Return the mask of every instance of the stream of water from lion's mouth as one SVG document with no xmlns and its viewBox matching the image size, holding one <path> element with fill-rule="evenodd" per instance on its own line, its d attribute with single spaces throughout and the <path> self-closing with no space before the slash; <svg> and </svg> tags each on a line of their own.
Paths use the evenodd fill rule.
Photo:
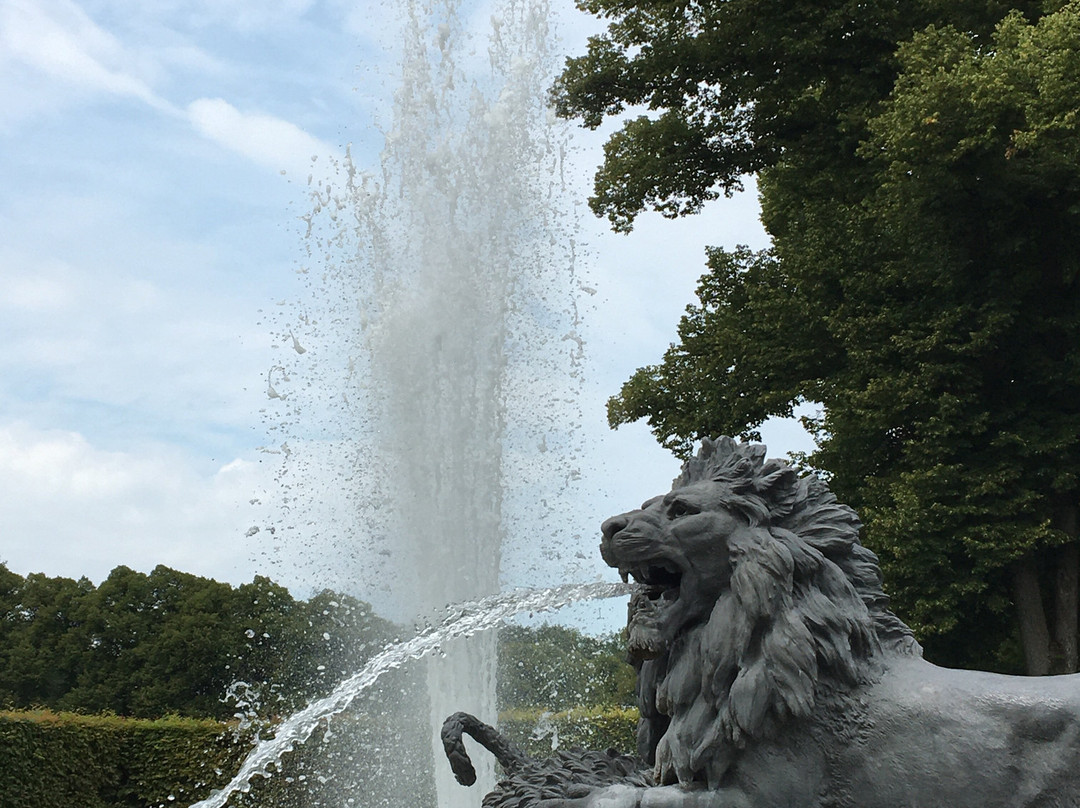
<svg viewBox="0 0 1080 808">
<path fill-rule="evenodd" d="M 503 620 L 525 612 L 549 612 L 578 601 L 616 597 L 634 592 L 636 585 L 620 583 L 569 584 L 552 588 L 507 593 L 449 607 L 442 620 L 436 625 L 427 626 L 410 639 L 389 645 L 367 662 L 361 670 L 342 682 L 328 695 L 312 702 L 276 727 L 272 738 L 258 742 L 246 758 L 237 774 L 225 787 L 203 800 L 193 804 L 190 808 L 223 808 L 232 794 L 248 791 L 254 777 L 272 777 L 271 767 L 278 765 L 283 756 L 310 738 L 323 721 L 345 712 L 356 699 L 385 673 L 435 652 L 445 643 L 456 638 L 467 637 L 496 626 Z"/>
</svg>

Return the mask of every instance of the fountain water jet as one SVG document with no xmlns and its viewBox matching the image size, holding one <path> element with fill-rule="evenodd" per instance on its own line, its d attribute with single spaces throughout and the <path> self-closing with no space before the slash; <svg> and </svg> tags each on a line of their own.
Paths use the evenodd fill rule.
<svg viewBox="0 0 1080 808">
<path fill-rule="evenodd" d="M 285 554 L 290 561 L 306 554 L 310 577 L 321 585 L 353 591 L 396 619 L 423 619 L 448 605 L 499 592 L 502 536 L 518 522 L 535 532 L 535 515 L 506 514 L 503 497 L 511 483 L 539 487 L 572 476 L 572 442 L 567 425 L 575 421 L 580 352 L 574 303 L 573 246 L 559 179 L 565 148 L 551 128 L 545 94 L 555 68 L 545 0 L 509 0 L 493 16 L 485 80 L 473 79 L 469 37 L 457 2 L 406 2 L 401 80 L 379 170 L 363 172 L 347 153 L 337 179 L 312 181 L 313 210 L 306 218 L 314 303 L 282 328 L 284 344 L 305 347 L 278 369 L 285 382 L 294 377 L 309 381 L 286 389 L 276 376 L 274 394 L 286 402 L 292 423 L 283 470 Z M 450 707 L 494 716 L 494 635 L 448 645 L 445 656 L 429 669 L 433 751 L 441 754 L 436 730 Z M 443 766 L 436 768 L 440 807 L 468 803 Z M 336 455 L 339 477 L 328 485 L 292 482 L 297 476 L 326 477 L 319 453 Z M 329 488 L 342 491 L 332 518 L 310 516 Z M 548 493 L 550 513 L 557 513 L 558 490 Z M 326 544 L 338 547 L 327 562 Z"/>
<path fill-rule="evenodd" d="M 273 738 L 260 741 L 244 761 L 239 771 L 229 783 L 206 799 L 193 804 L 190 808 L 223 808 L 234 793 L 247 791 L 254 777 L 270 777 L 270 767 L 279 763 L 282 756 L 310 738 L 321 723 L 347 710 L 356 699 L 385 673 L 442 649 L 446 643 L 468 638 L 482 631 L 498 626 L 500 622 L 519 613 L 551 611 L 580 600 L 621 596 L 633 591 L 633 587 L 624 584 L 597 583 L 584 585 L 572 585 L 492 596 L 468 603 L 459 604 L 449 610 L 438 625 L 425 627 L 409 640 L 390 645 L 372 658 L 362 669 L 342 682 L 328 695 L 312 702 L 276 727 Z"/>
</svg>

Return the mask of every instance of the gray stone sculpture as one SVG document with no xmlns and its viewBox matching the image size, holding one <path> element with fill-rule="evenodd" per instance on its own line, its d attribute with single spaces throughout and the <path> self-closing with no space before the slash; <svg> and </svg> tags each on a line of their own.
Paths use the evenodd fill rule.
<svg viewBox="0 0 1080 808">
<path fill-rule="evenodd" d="M 627 631 L 630 656 L 638 672 L 638 757 L 576 751 L 545 761 L 530 761 L 487 726 L 460 714 L 448 720 L 444 740 L 460 780 L 464 772 L 461 732 L 473 734 L 498 755 L 508 777 L 483 802 L 485 808 L 1030 808 L 1080 807 L 1080 675 L 1032 678 L 943 669 L 926 662 L 909 628 L 889 611 L 876 556 L 858 542 L 859 519 L 815 477 L 799 477 L 784 461 L 766 460 L 764 446 L 705 440 L 698 456 L 686 463 L 671 492 L 603 523 L 601 553 L 607 563 L 642 586 L 631 598 Z"/>
</svg>

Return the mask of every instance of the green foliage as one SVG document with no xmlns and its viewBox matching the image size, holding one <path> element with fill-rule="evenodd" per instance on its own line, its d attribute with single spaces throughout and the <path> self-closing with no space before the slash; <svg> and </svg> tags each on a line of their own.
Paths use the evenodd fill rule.
<svg viewBox="0 0 1080 808">
<path fill-rule="evenodd" d="M 151 720 L 38 711 L 0 713 L 0 805 L 8 808 L 140 808 L 189 805 L 228 783 L 256 739 L 252 731 L 214 721 L 175 717 Z M 410 725 L 404 725 L 404 744 L 388 746 L 386 716 L 368 713 L 335 719 L 331 732 L 324 726 L 305 744 L 285 755 L 272 778 L 255 778 L 249 793 L 236 794 L 228 803 L 232 808 L 254 808 L 271 805 L 277 808 L 306 808 L 339 803 L 349 795 L 363 794 L 364 804 L 398 808 L 434 808 L 435 800 L 430 774 L 433 764 L 425 725 L 410 714 Z"/>
<path fill-rule="evenodd" d="M 827 332 L 812 317 L 801 289 L 785 276 L 775 256 L 768 252 L 754 253 L 742 247 L 733 253 L 718 249 L 708 250 L 710 272 L 701 279 L 697 292 L 700 304 L 689 307 L 678 328 L 680 343 L 669 348 L 662 364 L 639 369 L 608 404 L 609 422 L 613 427 L 645 417 L 662 444 L 684 458 L 689 454 L 694 440 L 703 435 L 731 434 L 760 439 L 755 427 L 769 416 L 791 416 L 795 401 L 813 395 L 799 380 L 815 377 L 839 359 Z"/>
<path fill-rule="evenodd" d="M 0 704 L 5 700 L 26 706 L 55 701 L 74 686 L 79 674 L 80 660 L 86 641 L 81 629 L 84 617 L 84 601 L 93 587 L 85 578 L 78 581 L 33 574 L 24 579 L 0 565 L 0 695 Z"/>
<path fill-rule="evenodd" d="M 77 805 L 92 808 L 129 808 L 189 804 L 230 780 L 257 735 L 272 736 L 276 719 L 315 695 L 322 695 L 392 639 L 393 627 L 373 616 L 367 604 L 329 592 L 296 602 L 285 589 L 262 577 L 236 588 L 159 566 L 148 576 L 120 566 L 100 586 L 34 574 L 23 579 L 0 564 L 0 686 L 8 703 L 61 704 L 67 709 L 105 711 L 101 716 L 43 711 L 0 713 L 0 806 L 35 808 Z M 235 795 L 229 805 L 305 808 L 339 802 L 342 794 L 363 793 L 367 804 L 385 806 L 435 806 L 427 706 L 416 669 L 392 671 L 358 699 L 348 714 L 336 717 L 283 760 L 272 778 L 256 780 L 249 794 Z M 507 627 L 500 632 L 500 698 L 512 731 L 531 736 L 539 723 L 557 732 L 562 744 L 632 749 L 636 713 L 618 705 L 633 703 L 634 674 L 618 637 L 592 637 L 559 625 L 535 628 Z M 229 716 L 234 711 L 244 719 L 242 727 L 190 716 Z M 541 752 L 551 748 L 552 733 L 526 742 Z M 234 699 L 222 700 L 227 687 L 238 680 L 251 686 L 232 689 Z M 151 720 L 117 716 L 117 712 L 167 716 Z"/>
<path fill-rule="evenodd" d="M 500 710 L 527 709 L 553 711 L 564 711 L 579 707 L 626 707 L 636 704 L 634 693 L 635 673 L 626 660 L 625 644 L 620 634 L 594 638 L 572 628 L 556 625 L 542 625 L 537 627 L 505 626 L 498 633 L 497 701 Z"/>
<path fill-rule="evenodd" d="M 627 755 L 636 749 L 636 737 L 639 714 L 636 708 L 614 707 L 593 707 L 554 712 L 531 710 L 513 710 L 500 713 L 499 730 L 533 757 L 542 758 L 549 756 L 555 748 L 578 748 L 598 750 L 613 748 Z"/>
<path fill-rule="evenodd" d="M 230 781 L 254 740 L 251 729 L 243 730 L 214 721 L 175 717 L 153 720 L 34 711 L 0 713 L 0 805 L 9 808 L 138 808 L 190 805 Z M 417 711 L 395 727 L 378 709 L 339 717 L 283 759 L 272 778 L 256 778 L 249 793 L 233 795 L 228 804 L 234 808 L 314 808 L 320 805 L 339 804 L 355 795 L 357 804 L 398 808 L 435 808 L 431 771 L 434 765 L 425 723 Z M 635 743 L 637 711 L 623 708 L 578 708 L 557 713 L 521 710 L 506 711 L 500 716 L 500 729 L 535 757 L 550 755 L 552 747 L 633 750 Z M 402 733 L 403 738 L 388 739 L 389 732 Z"/>
<path fill-rule="evenodd" d="M 220 787 L 238 767 L 252 740 L 249 735 L 224 728 L 221 723 L 172 716 L 151 721 L 127 720 L 119 723 L 123 748 L 123 765 L 126 770 L 118 796 L 122 803 L 143 806 L 167 804 L 178 801 L 183 805 L 208 796 L 212 788 Z M 94 720 L 80 717 L 79 724 Z"/>
<path fill-rule="evenodd" d="M 862 137 L 868 112 L 889 92 L 897 75 L 896 46 L 927 25 L 946 18 L 968 32 L 987 33 L 1008 9 L 1003 4 L 961 0 L 866 4 L 857 0 L 794 3 L 781 0 L 727 0 L 711 3 L 665 0 L 579 0 L 579 8 L 609 20 L 606 32 L 590 39 L 586 55 L 568 60 L 551 93 L 557 112 L 592 128 L 627 110 L 644 110 L 647 114 L 631 116 L 608 142 L 591 204 L 598 214 L 607 216 L 616 230 L 629 230 L 641 209 L 653 208 L 670 217 L 696 211 L 706 201 L 739 188 L 743 177 L 787 160 L 792 153 L 819 166 L 849 157 Z M 1037 15 L 1041 2 L 1013 3 Z"/>
<path fill-rule="evenodd" d="M 144 808 L 148 805 L 185 804 L 208 795 L 212 785 L 220 785 L 238 763 L 247 743 L 238 741 L 217 722 L 173 717 L 154 721 L 124 719 L 114 716 L 86 716 L 38 711 L 27 713 L 0 712 L 0 802 L 7 808 L 68 808 L 75 805 L 91 808 Z"/>
<path fill-rule="evenodd" d="M 743 0 L 704 4 L 642 0 L 589 0 L 581 6 L 611 21 L 583 58 L 570 60 L 553 93 L 559 112 L 595 127 L 607 117 L 637 108 L 608 146 L 592 205 L 619 229 L 629 229 L 637 213 L 650 206 L 669 216 L 692 211 L 717 193 L 733 189 L 743 174 L 757 171 L 765 224 L 774 240 L 769 253 L 709 251 L 709 269 L 662 363 L 638 370 L 608 406 L 612 426 L 645 417 L 662 443 L 683 455 L 697 438 L 720 433 L 753 437 L 766 416 L 787 414 L 802 400 L 822 404 L 822 415 L 808 420 L 819 446 L 806 462 L 829 475 L 836 494 L 859 510 L 867 523 L 864 541 L 879 553 L 896 609 L 915 626 L 932 659 L 1008 670 L 1016 665 L 1017 631 L 1012 597 L 1014 564 L 1034 558 L 1049 613 L 1076 610 L 1057 562 L 1062 544 L 1076 542 L 1080 494 L 1080 111 L 1080 2 L 791 3 Z M 1061 618 L 1050 630 L 1061 649 L 1075 641 L 1076 628 Z"/>
<path fill-rule="evenodd" d="M 6 782 L 0 788 L 4 804 L 9 808 L 50 808 L 54 806 L 80 805 L 89 808 L 105 808 L 111 804 L 108 795 L 114 794 L 119 786 L 119 774 L 112 763 L 120 758 L 121 745 L 113 734 L 101 726 L 78 727 L 69 722 L 59 721 L 47 732 L 40 732 L 37 724 L 0 715 L 0 771 Z"/>
<path fill-rule="evenodd" d="M 324 592 L 307 601 L 296 601 L 285 589 L 262 577 L 237 587 L 158 566 L 148 575 L 118 566 L 98 588 L 89 582 L 31 574 L 24 579 L 0 564 L 0 704 L 16 708 L 41 707 L 146 717 L 170 714 L 228 719 L 237 707 L 224 698 L 231 682 L 247 682 L 247 696 L 258 696 L 262 714 L 282 714 L 327 691 L 387 642 L 394 633 L 393 626 L 373 615 L 370 606 L 354 598 Z"/>
</svg>

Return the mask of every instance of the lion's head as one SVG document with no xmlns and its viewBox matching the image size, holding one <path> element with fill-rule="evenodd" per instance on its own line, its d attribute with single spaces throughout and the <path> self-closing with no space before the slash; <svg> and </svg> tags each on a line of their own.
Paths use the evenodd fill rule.
<svg viewBox="0 0 1080 808">
<path fill-rule="evenodd" d="M 765 459 L 765 447 L 722 439 L 704 442 L 698 456 L 685 463 L 669 494 L 649 500 L 641 508 L 609 519 L 603 524 L 602 557 L 626 578 L 632 577 L 643 587 L 631 599 L 628 627 L 630 654 L 639 670 L 638 694 L 642 715 L 639 731 L 639 753 L 656 766 L 662 783 L 702 781 L 715 788 L 746 745 L 775 731 L 785 721 L 810 717 L 824 695 L 871 680 L 882 652 L 920 653 L 910 630 L 888 610 L 876 557 L 858 542 L 859 521 L 853 510 L 840 504 L 816 476 L 799 477 L 785 462 Z"/>
</svg>

